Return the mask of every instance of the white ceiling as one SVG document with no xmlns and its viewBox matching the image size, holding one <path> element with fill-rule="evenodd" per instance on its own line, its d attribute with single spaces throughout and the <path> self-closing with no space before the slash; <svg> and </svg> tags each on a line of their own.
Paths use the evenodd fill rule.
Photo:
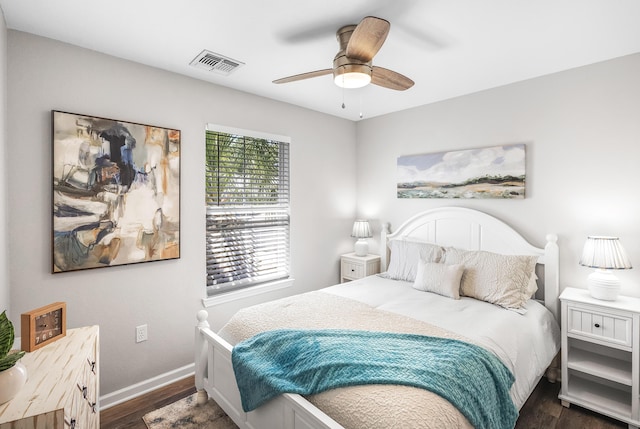
<svg viewBox="0 0 640 429">
<path fill-rule="evenodd" d="M 640 0 L 327 0 L 321 1 L 279 0 L 0 0 L 8 28 L 32 33 L 214 83 L 356 121 L 361 113 L 368 118 L 633 53 L 640 52 Z M 404 74 L 415 81 L 415 86 L 403 93 L 371 85 L 361 89 L 343 90 L 334 85 L 330 75 L 276 86 L 271 80 L 308 71 L 329 68 L 338 49 L 334 31 L 345 24 L 356 24 L 368 14 L 391 21 L 390 35 L 372 63 Z M 188 65 L 204 48 L 246 63 L 228 77 L 194 68 Z"/>
</svg>

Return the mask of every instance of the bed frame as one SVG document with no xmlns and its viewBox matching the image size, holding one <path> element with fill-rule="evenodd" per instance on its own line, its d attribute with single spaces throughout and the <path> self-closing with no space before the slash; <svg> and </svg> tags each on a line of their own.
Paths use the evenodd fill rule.
<svg viewBox="0 0 640 429">
<path fill-rule="evenodd" d="M 559 270 L 559 253 L 556 234 L 547 235 L 545 248 L 536 248 L 525 240 L 519 233 L 503 222 L 487 214 L 475 210 L 456 207 L 445 207 L 422 212 L 404 222 L 394 233 L 390 233 L 388 224 L 384 224 L 380 239 L 381 271 L 386 271 L 389 256 L 387 242 L 393 238 L 411 238 L 424 240 L 445 246 L 451 246 L 472 250 L 483 250 L 505 254 L 536 255 L 540 264 L 544 264 L 543 280 L 544 304 L 558 320 Z M 298 394 L 283 394 L 250 413 L 243 412 L 231 360 L 232 346 L 211 330 L 207 320 L 209 315 L 204 309 L 197 313 L 198 323 L 195 330 L 195 382 L 198 393 L 198 403 L 205 403 L 210 396 L 220 406 L 241 429 L 343 429 L 343 427 Z"/>
</svg>

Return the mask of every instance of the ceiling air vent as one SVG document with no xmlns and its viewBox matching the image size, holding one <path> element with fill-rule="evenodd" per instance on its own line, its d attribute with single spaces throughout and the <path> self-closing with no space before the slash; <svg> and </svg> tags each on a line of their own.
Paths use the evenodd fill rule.
<svg viewBox="0 0 640 429">
<path fill-rule="evenodd" d="M 239 67 L 245 64 L 243 63 L 210 51 L 204 50 L 190 62 L 191 66 L 208 71 L 215 72 L 222 75 L 228 75 Z"/>
</svg>

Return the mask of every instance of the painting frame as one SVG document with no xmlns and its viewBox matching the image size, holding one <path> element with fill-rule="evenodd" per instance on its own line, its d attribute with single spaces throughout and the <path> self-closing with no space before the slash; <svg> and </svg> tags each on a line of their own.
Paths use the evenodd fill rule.
<svg viewBox="0 0 640 429">
<path fill-rule="evenodd" d="M 168 260 L 180 258 L 180 227 L 181 131 L 177 129 L 56 110 L 51 110 L 51 117 L 51 181 L 51 246 L 52 250 L 51 269 L 53 274 L 66 272 Z"/>
<path fill-rule="evenodd" d="M 397 198 L 429 198 L 486 199 L 524 199 L 526 195 L 526 144 L 517 143 L 477 148 L 415 155 L 401 156 L 397 158 Z"/>
</svg>

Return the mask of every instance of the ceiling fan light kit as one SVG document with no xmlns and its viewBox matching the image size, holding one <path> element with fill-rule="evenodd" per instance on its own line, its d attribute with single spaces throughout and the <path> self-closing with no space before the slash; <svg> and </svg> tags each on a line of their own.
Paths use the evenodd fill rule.
<svg viewBox="0 0 640 429">
<path fill-rule="evenodd" d="M 333 61 L 333 68 L 304 73 L 275 80 L 272 82 L 277 84 L 286 83 L 330 74 L 334 75 L 334 83 L 338 86 L 344 88 L 362 88 L 370 83 L 390 89 L 403 91 L 413 86 L 414 82 L 406 76 L 391 70 L 380 67 L 372 66 L 372 60 L 384 43 L 389 32 L 390 23 L 384 19 L 368 16 L 363 19 L 358 25 L 349 25 L 341 27 L 336 33 L 340 48 Z"/>
<path fill-rule="evenodd" d="M 366 65 L 357 65 L 346 65 L 334 69 L 334 81 L 336 85 L 342 88 L 352 89 L 364 87 L 371 82 L 371 67 Z"/>
</svg>

